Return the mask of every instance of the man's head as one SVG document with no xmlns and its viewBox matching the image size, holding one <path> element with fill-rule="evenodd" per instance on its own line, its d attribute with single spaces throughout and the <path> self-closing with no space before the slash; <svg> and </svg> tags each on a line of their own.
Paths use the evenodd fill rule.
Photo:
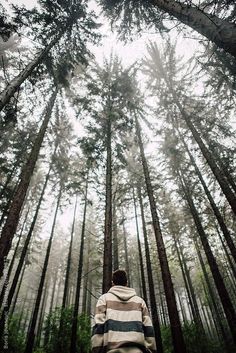
<svg viewBox="0 0 236 353">
<path fill-rule="evenodd" d="M 126 271 L 122 270 L 117 270 L 113 272 L 112 279 L 112 284 L 114 285 L 127 286 L 127 284 L 128 284 Z"/>
</svg>

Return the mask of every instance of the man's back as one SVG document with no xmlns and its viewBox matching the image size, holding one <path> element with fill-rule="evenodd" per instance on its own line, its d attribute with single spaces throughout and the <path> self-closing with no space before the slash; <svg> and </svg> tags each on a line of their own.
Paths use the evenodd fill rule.
<svg viewBox="0 0 236 353">
<path fill-rule="evenodd" d="M 138 353 L 143 352 L 147 347 L 151 351 L 155 352 L 156 348 L 154 334 L 151 320 L 145 303 L 143 299 L 136 295 L 135 290 L 126 286 L 120 285 L 114 285 L 108 292 L 100 297 L 96 306 L 95 321 L 95 325 L 93 329 L 92 343 L 93 353 L 102 353 L 106 352 L 113 353 Z"/>
</svg>

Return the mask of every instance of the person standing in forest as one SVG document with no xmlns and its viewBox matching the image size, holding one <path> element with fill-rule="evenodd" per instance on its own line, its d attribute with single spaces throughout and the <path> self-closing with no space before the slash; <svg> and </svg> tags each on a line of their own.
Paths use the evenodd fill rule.
<svg viewBox="0 0 236 353">
<path fill-rule="evenodd" d="M 112 286 L 109 291 L 101 296 L 98 300 L 94 319 L 95 323 L 93 329 L 91 341 L 92 345 L 92 353 L 129 353 L 156 352 L 156 345 L 152 323 L 145 301 L 137 295 L 133 288 L 128 287 L 127 275 L 124 270 L 116 270 L 112 276 Z"/>
</svg>

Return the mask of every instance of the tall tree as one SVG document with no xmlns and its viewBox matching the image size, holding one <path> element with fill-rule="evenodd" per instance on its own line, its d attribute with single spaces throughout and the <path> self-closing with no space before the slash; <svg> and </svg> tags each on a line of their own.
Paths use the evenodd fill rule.
<svg viewBox="0 0 236 353">
<path fill-rule="evenodd" d="M 209 8 L 213 5 L 211 1 L 202 4 L 197 4 L 192 1 L 187 1 L 179 2 L 175 0 L 151 0 L 147 1 L 143 0 L 99 0 L 100 3 L 105 13 L 113 22 L 116 20 L 121 20 L 121 25 L 119 24 L 119 29 L 121 33 L 133 34 L 134 28 L 137 27 L 139 32 L 144 26 L 145 23 L 147 27 L 154 26 L 161 31 L 167 30 L 163 23 L 163 19 L 176 19 L 181 23 L 185 24 L 199 33 L 236 58 L 236 27 L 234 22 L 235 16 L 235 8 L 233 3 L 225 1 L 225 8 L 227 6 L 232 15 L 227 19 L 219 18 L 214 12 L 214 5 L 211 13 L 207 13 L 205 9 L 209 3 Z"/>
<path fill-rule="evenodd" d="M 106 170 L 105 185 L 105 215 L 104 238 L 103 275 L 103 292 L 107 292 L 111 286 L 112 270 L 112 176 L 116 165 L 120 164 L 122 167 L 124 162 L 123 155 L 126 145 L 122 138 L 130 129 L 132 125 L 132 119 L 128 118 L 127 113 L 130 109 L 129 103 L 132 99 L 133 89 L 129 75 L 130 69 L 124 69 L 119 58 L 111 56 L 109 60 L 104 60 L 103 68 L 97 65 L 95 69 L 93 66 L 87 76 L 89 80 L 87 87 L 88 92 L 86 96 L 78 100 L 83 103 L 83 107 L 87 110 L 93 121 L 93 126 L 90 121 L 87 127 L 89 138 L 82 139 L 82 143 L 98 162 L 105 159 Z M 96 105 L 97 110 L 93 110 Z"/>
<path fill-rule="evenodd" d="M 153 226 L 159 258 L 163 282 L 166 298 L 169 316 L 172 335 L 172 339 L 175 353 L 182 353 L 186 352 L 185 344 L 177 307 L 173 285 L 166 252 L 161 230 L 155 202 L 153 189 L 148 166 L 144 150 L 140 126 L 137 115 L 136 113 L 135 115 L 136 133 L 139 147 L 145 180 L 147 192 L 149 200 L 152 218 Z"/>
<path fill-rule="evenodd" d="M 84 196 L 84 208 L 82 226 L 80 247 L 79 258 L 76 287 L 75 300 L 75 301 L 73 309 L 72 320 L 71 338 L 70 343 L 70 353 L 75 353 L 77 352 L 77 336 L 78 318 L 78 314 L 80 295 L 81 285 L 82 279 L 82 275 L 84 256 L 84 246 L 86 227 L 87 208 L 88 202 L 88 196 L 89 174 L 89 166 L 88 166 L 86 178 L 86 182 Z M 81 342 L 78 342 L 78 345 L 80 350 L 83 348 Z"/>
<path fill-rule="evenodd" d="M 233 211 L 236 215 L 236 196 L 226 178 L 222 169 L 218 165 L 213 154 L 211 152 L 207 145 L 202 138 L 200 133 L 193 122 L 193 117 L 195 114 L 188 113 L 189 108 L 184 106 L 184 101 L 191 100 L 188 96 L 181 92 L 181 87 L 184 93 L 186 90 L 186 86 L 183 86 L 181 80 L 177 80 L 177 69 L 174 48 L 169 44 L 167 44 L 165 54 L 162 56 L 166 58 L 162 60 L 159 50 L 156 44 L 149 43 L 148 50 L 150 57 L 143 61 L 145 68 L 144 70 L 149 74 L 149 79 L 152 84 L 154 80 L 153 90 L 161 86 L 163 80 L 165 86 L 164 90 L 179 110 L 181 118 L 182 118 L 191 132 L 193 137 L 198 145 L 201 151 L 219 184 Z M 166 61 L 167 65 L 162 64 Z"/>
<path fill-rule="evenodd" d="M 140 185 L 137 186 L 137 191 L 139 202 L 141 214 L 142 223 L 145 248 L 147 270 L 149 289 L 149 294 L 151 309 L 153 323 L 155 335 L 155 337 L 157 344 L 157 352 L 159 353 L 163 353 L 164 351 L 161 334 L 160 323 L 158 315 L 157 307 L 156 296 L 154 285 L 153 275 L 153 271 L 151 263 L 151 259 L 148 241 L 148 237 L 147 232 L 145 219 L 144 210 Z"/>
<path fill-rule="evenodd" d="M 57 93 L 57 89 L 55 89 L 51 96 L 49 101 L 45 109 L 43 114 L 44 118 L 42 124 L 35 141 L 27 161 L 21 173 L 20 180 L 11 203 L 7 219 L 4 226 L 2 230 L 0 241 L 0 276 L 2 276 L 4 267 L 4 262 L 6 258 L 11 247 L 12 240 L 16 231 L 20 215 L 20 213 L 28 188 L 39 154 L 40 150 L 47 128 L 49 121 L 51 117 L 54 104 L 56 99 Z"/>
<path fill-rule="evenodd" d="M 32 353 L 33 351 L 36 334 L 35 329 L 36 331 L 36 326 L 41 302 L 42 298 L 43 290 L 45 282 L 46 274 L 48 266 L 52 243 L 58 212 L 61 200 L 62 192 L 62 187 L 60 184 L 60 188 L 58 193 L 56 206 L 51 231 L 47 247 L 46 254 L 45 258 L 41 275 L 36 298 L 31 320 L 26 342 L 25 353 Z"/>
<path fill-rule="evenodd" d="M 31 10 L 14 6 L 15 16 L 15 22 L 20 24 L 25 23 L 30 27 L 33 33 L 33 37 L 43 45 L 43 49 L 39 53 L 25 68 L 22 72 L 11 81 L 0 95 L 0 112 L 22 84 L 43 61 L 54 76 L 53 68 L 52 58 L 49 54 L 50 50 L 56 47 L 57 53 L 55 57 L 59 58 L 63 56 L 63 63 L 59 63 L 57 59 L 54 64 L 64 72 L 71 69 L 75 63 L 87 61 L 86 57 L 88 53 L 86 46 L 87 41 L 97 39 L 94 30 L 97 26 L 92 17 L 92 14 L 88 12 L 87 5 L 85 1 L 73 2 L 61 1 L 41 0 L 39 9 L 35 7 Z M 47 38 L 53 38 L 50 42 Z M 60 80 L 60 75 L 56 78 Z M 73 35 L 73 41 L 70 39 Z"/>
</svg>

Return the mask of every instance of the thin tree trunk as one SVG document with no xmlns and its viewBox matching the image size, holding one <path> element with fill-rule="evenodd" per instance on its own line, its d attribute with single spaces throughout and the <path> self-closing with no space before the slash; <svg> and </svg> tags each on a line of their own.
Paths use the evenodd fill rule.
<svg viewBox="0 0 236 353">
<path fill-rule="evenodd" d="M 5 293 L 6 290 L 9 284 L 9 281 L 11 274 L 15 261 L 17 254 L 21 238 L 22 238 L 23 230 L 24 230 L 27 219 L 29 213 L 29 209 L 28 209 L 25 216 L 18 239 L 14 252 L 13 256 L 10 263 L 6 276 L 6 278 L 4 278 L 4 282 L 0 297 L 0 306 L 1 308 L 4 299 Z"/>
<path fill-rule="evenodd" d="M 216 317 L 216 321 L 219 328 L 220 328 L 220 332 L 222 336 L 225 346 L 226 347 L 230 346 L 229 345 L 229 341 L 223 323 L 224 319 L 222 314 L 222 318 L 219 312 L 219 308 L 217 304 L 215 294 L 213 290 L 212 285 L 203 260 L 198 243 L 196 239 L 194 239 L 195 249 L 196 247 L 198 257 L 203 273 L 206 285 L 207 285 L 207 292 L 210 294 L 206 296 L 208 300 L 209 305 L 211 308 L 212 315 Z M 206 289 L 205 287 L 204 285 L 204 289 Z M 211 296 L 210 297 L 210 298 L 207 297 Z"/>
<path fill-rule="evenodd" d="M 219 47 L 223 49 L 227 52 L 236 57 L 236 28 L 235 24 L 222 19 L 214 15 L 206 13 L 202 10 L 196 6 L 193 6 L 172 0 L 154 0 L 153 3 L 160 9 L 174 17 L 181 22 L 187 25 L 214 43 Z"/>
<path fill-rule="evenodd" d="M 112 221 L 113 225 L 113 262 L 113 269 L 114 271 L 118 269 L 119 267 L 119 258 L 118 253 L 119 255 L 118 242 L 118 235 L 117 222 L 116 205 L 116 201 L 114 196 L 113 198 L 113 208 L 112 213 L 113 217 Z"/>
<path fill-rule="evenodd" d="M 182 142 L 187 152 L 190 159 L 191 163 L 194 167 L 196 173 L 202 185 L 207 197 L 209 201 L 215 216 L 218 222 L 222 232 L 224 236 L 231 253 L 236 265 L 236 248 L 233 241 L 229 231 L 219 210 L 208 188 L 200 171 L 197 165 L 193 156 L 190 151 L 179 130 L 178 128 L 178 132 Z"/>
<path fill-rule="evenodd" d="M 69 280 L 71 265 L 71 259 L 73 243 L 73 238 L 75 226 L 76 215 L 78 199 L 78 195 L 76 193 L 76 198 L 75 202 L 73 219 L 71 232 L 71 236 L 69 249 L 67 261 L 66 272 L 64 289 L 63 296 L 62 304 L 62 308 L 63 310 L 66 306 L 66 303 L 68 294 Z"/>
<path fill-rule="evenodd" d="M 56 287 L 58 280 L 58 269 L 57 269 L 52 280 L 52 286 L 50 302 L 49 309 L 49 314 L 51 314 L 53 310 L 54 306 L 55 299 L 56 295 Z"/>
<path fill-rule="evenodd" d="M 184 305 L 182 301 L 182 299 L 179 293 L 180 292 L 177 292 L 177 296 L 181 312 L 183 320 L 184 325 L 186 325 L 188 322 L 186 312 Z"/>
<path fill-rule="evenodd" d="M 229 171 L 227 165 L 224 164 L 221 159 L 218 153 L 211 144 L 211 141 L 207 135 L 207 138 L 205 137 L 209 146 L 209 148 L 214 156 L 219 166 L 223 172 L 225 176 L 235 193 L 236 193 L 236 184 L 234 179 L 232 175 Z"/>
<path fill-rule="evenodd" d="M 229 251 L 224 242 L 222 238 L 222 236 L 216 224 L 216 230 L 218 235 L 223 248 L 226 255 L 227 260 L 229 264 L 231 270 L 234 277 L 236 280 L 236 268 L 234 263 L 229 254 Z M 235 284 L 235 279 L 234 281 Z"/>
<path fill-rule="evenodd" d="M 145 177 L 146 186 L 149 199 L 152 217 L 153 225 L 156 241 L 160 264 L 163 282 L 166 298 L 169 316 L 172 335 L 173 344 L 175 353 L 186 353 L 186 349 L 182 331 L 177 307 L 173 285 L 170 272 L 165 248 L 158 218 L 154 196 L 153 189 L 151 182 L 148 166 L 146 159 L 141 135 L 141 131 L 139 123 L 136 114 L 135 116 L 136 128 L 136 132 L 138 139 L 144 175 Z"/>
<path fill-rule="evenodd" d="M 147 232 L 143 206 L 140 186 L 137 187 L 142 221 L 143 223 L 143 232 L 145 248 L 146 262 L 148 279 L 149 289 L 149 293 L 150 305 L 152 317 L 155 336 L 155 338 L 157 346 L 157 353 L 162 353 L 164 352 L 163 347 L 161 334 L 159 318 L 157 310 L 156 295 L 154 287 L 153 274 L 153 270 L 152 270 L 150 253 L 149 249 Z"/>
<path fill-rule="evenodd" d="M 22 322 L 24 316 L 26 304 L 28 297 L 28 291 L 27 291 L 23 301 L 23 305 L 22 305 L 19 318 L 17 328 L 18 331 L 21 330 Z"/>
<path fill-rule="evenodd" d="M 22 271 L 21 276 L 20 276 L 18 285 L 15 295 L 14 299 L 10 312 L 10 316 L 12 316 L 15 310 L 19 294 L 23 280 L 24 275 L 25 273 L 26 267 L 26 263 L 25 261 Z"/>
<path fill-rule="evenodd" d="M 28 64 L 22 72 L 9 83 L 5 89 L 0 95 L 0 112 L 8 102 L 9 101 L 11 97 L 13 97 L 15 93 L 19 88 L 24 81 L 30 76 L 33 71 L 47 56 L 49 52 L 52 48 L 60 39 L 65 31 L 65 30 L 61 31 L 60 31 L 58 35 L 37 55 L 35 59 Z"/>
<path fill-rule="evenodd" d="M 33 232 L 38 216 L 45 192 L 48 182 L 50 175 L 52 165 L 50 165 L 48 172 L 46 176 L 42 191 L 41 192 L 39 200 L 35 212 L 34 217 L 27 235 L 26 238 L 20 257 L 14 276 L 8 295 L 8 307 L 10 308 L 11 304 L 19 278 L 22 267 L 25 260 L 26 255 L 28 251 L 29 245 L 32 238 Z"/>
<path fill-rule="evenodd" d="M 173 84 L 171 80 L 167 75 L 162 64 L 162 62 L 159 51 L 156 47 L 155 53 L 158 57 L 159 64 L 161 67 L 162 74 L 168 88 L 168 89 L 172 96 L 175 104 L 180 112 L 182 117 L 199 147 L 208 164 L 220 186 L 234 213 L 236 214 L 236 196 L 231 188 L 228 183 L 222 170 L 218 166 L 213 155 L 202 139 L 199 133 L 192 122 L 191 117 L 186 111 L 182 105 L 173 87 Z M 236 25 L 235 30 L 236 32 Z M 235 46 L 236 49 L 236 43 Z M 186 6 L 188 5 L 183 5 Z"/>
<path fill-rule="evenodd" d="M 74 207 L 73 222 L 72 221 L 71 235 L 69 249 L 67 260 L 66 272 L 64 288 L 63 295 L 62 304 L 61 308 L 60 321 L 58 333 L 59 337 L 58 338 L 58 342 L 57 349 L 59 353 L 64 351 L 64 347 L 62 347 L 62 342 L 61 338 L 63 334 L 63 310 L 65 309 L 68 297 L 69 281 L 71 265 L 71 260 L 73 244 L 73 238 L 75 226 L 76 215 L 78 200 L 78 196 L 76 193 L 76 198 Z"/>
<path fill-rule="evenodd" d="M 166 77 L 167 86 L 168 85 L 174 99 L 174 101 L 180 112 L 186 124 L 190 130 L 201 151 L 213 173 L 221 188 L 233 211 L 236 215 L 236 197 L 233 192 L 225 178 L 223 171 L 219 168 L 216 162 L 214 157 L 202 139 L 199 133 L 192 122 L 190 117 L 180 103 L 177 97 L 175 92 L 170 85 Z"/>
<path fill-rule="evenodd" d="M 91 315 L 91 304 L 92 294 L 91 296 L 92 290 L 92 282 L 90 278 L 89 277 L 88 287 L 87 302 L 86 312 L 88 317 L 92 316 Z"/>
<path fill-rule="evenodd" d="M 39 132 L 37 136 L 26 164 L 23 169 L 21 175 L 21 180 L 17 188 L 12 201 L 9 211 L 7 219 L 3 228 L 0 240 L 0 277 L 2 276 L 4 267 L 4 263 L 10 250 L 12 242 L 18 223 L 21 209 L 23 205 L 27 191 L 35 166 L 37 160 L 39 155 L 40 150 L 53 108 L 57 94 L 57 88 L 52 95 L 46 108 L 44 114 L 44 119 Z"/>
<path fill-rule="evenodd" d="M 6 191 L 7 188 L 12 178 L 12 177 L 16 170 L 19 165 L 19 164 L 22 154 L 16 159 L 16 160 L 12 169 L 5 182 L 5 184 L 4 184 L 0 193 L 0 198 L 1 200 L 3 196 Z M 23 151 L 22 151 L 23 153 L 25 152 Z"/>
<path fill-rule="evenodd" d="M 103 293 L 107 292 L 110 289 L 112 280 L 112 162 L 111 139 L 111 119 L 110 114 L 108 111 L 107 121 L 106 144 L 106 151 L 107 155 L 106 164 L 106 185 L 105 218 L 104 243 L 103 271 L 103 282 L 102 289 Z"/>
<path fill-rule="evenodd" d="M 44 320 L 45 310 L 48 294 L 48 283 L 46 282 L 44 290 L 42 302 L 40 312 L 38 323 L 37 334 L 36 342 L 36 346 L 40 347 L 41 338 L 43 326 Z"/>
<path fill-rule="evenodd" d="M 70 353 L 76 353 L 77 334 L 78 318 L 78 314 L 80 295 L 80 290 L 82 277 L 83 261 L 84 248 L 85 232 L 86 221 L 87 211 L 87 198 L 88 192 L 89 174 L 89 170 L 87 173 L 87 177 L 85 189 L 85 199 L 84 210 L 82 227 L 81 234 L 80 252 L 79 256 L 79 260 L 77 276 L 76 293 L 75 298 L 75 302 L 73 312 L 72 323 L 71 336 L 70 349 Z M 80 347 L 80 342 L 79 345 Z"/>
<path fill-rule="evenodd" d="M 90 267 L 90 260 L 91 242 L 90 237 L 89 235 L 87 242 L 86 261 L 84 271 L 85 275 L 84 280 L 83 294 L 82 307 L 82 313 L 86 313 L 86 309 L 88 294 L 89 273 Z"/>
<path fill-rule="evenodd" d="M 198 306 L 196 300 L 194 291 L 189 273 L 189 271 L 187 267 L 185 258 L 180 245 L 176 238 L 176 236 L 173 232 L 173 236 L 174 244 L 178 259 L 182 274 L 184 281 L 191 310 L 193 318 L 197 326 L 198 325 L 200 326 L 199 327 L 203 328 L 200 315 L 199 312 Z"/>
<path fill-rule="evenodd" d="M 38 316 L 43 290 L 49 259 L 51 248 L 57 217 L 58 212 L 61 199 L 61 195 L 62 191 L 61 186 L 58 195 L 56 207 L 53 222 L 50 237 L 48 243 L 46 254 L 45 258 L 42 272 L 39 285 L 35 304 L 29 329 L 27 337 L 26 345 L 24 353 L 32 353 L 35 339 L 35 330 L 37 322 Z"/>
<path fill-rule="evenodd" d="M 187 185 L 182 173 L 178 172 L 178 176 L 181 184 L 182 189 L 184 193 L 192 215 L 201 240 L 202 245 L 208 261 L 211 271 L 222 305 L 224 309 L 225 315 L 235 344 L 236 346 L 236 313 L 233 305 L 226 288 L 214 256 L 211 250 L 208 240 L 207 236 L 204 230 L 199 216 L 197 210 L 195 206 L 189 189 Z"/>
<path fill-rule="evenodd" d="M 124 247 L 125 269 L 127 273 L 128 285 L 131 286 L 130 281 L 130 276 L 129 263 L 128 254 L 127 237 L 127 232 L 125 226 L 125 218 L 123 210 L 122 211 L 122 221 L 123 235 Z"/>
<path fill-rule="evenodd" d="M 133 190 L 133 195 L 134 209 L 136 226 L 136 230 L 138 246 L 139 257 L 140 267 L 141 278 L 142 288 L 143 298 L 146 303 L 147 303 L 147 293 L 145 277 L 144 268 L 143 257 L 142 253 L 140 237 L 139 230 L 138 222 L 137 207 L 136 203 L 134 187 Z M 142 217 L 141 216 L 143 229 L 145 228 L 146 231 L 145 219 Z M 140 198 L 139 201 L 140 203 Z"/>
</svg>

